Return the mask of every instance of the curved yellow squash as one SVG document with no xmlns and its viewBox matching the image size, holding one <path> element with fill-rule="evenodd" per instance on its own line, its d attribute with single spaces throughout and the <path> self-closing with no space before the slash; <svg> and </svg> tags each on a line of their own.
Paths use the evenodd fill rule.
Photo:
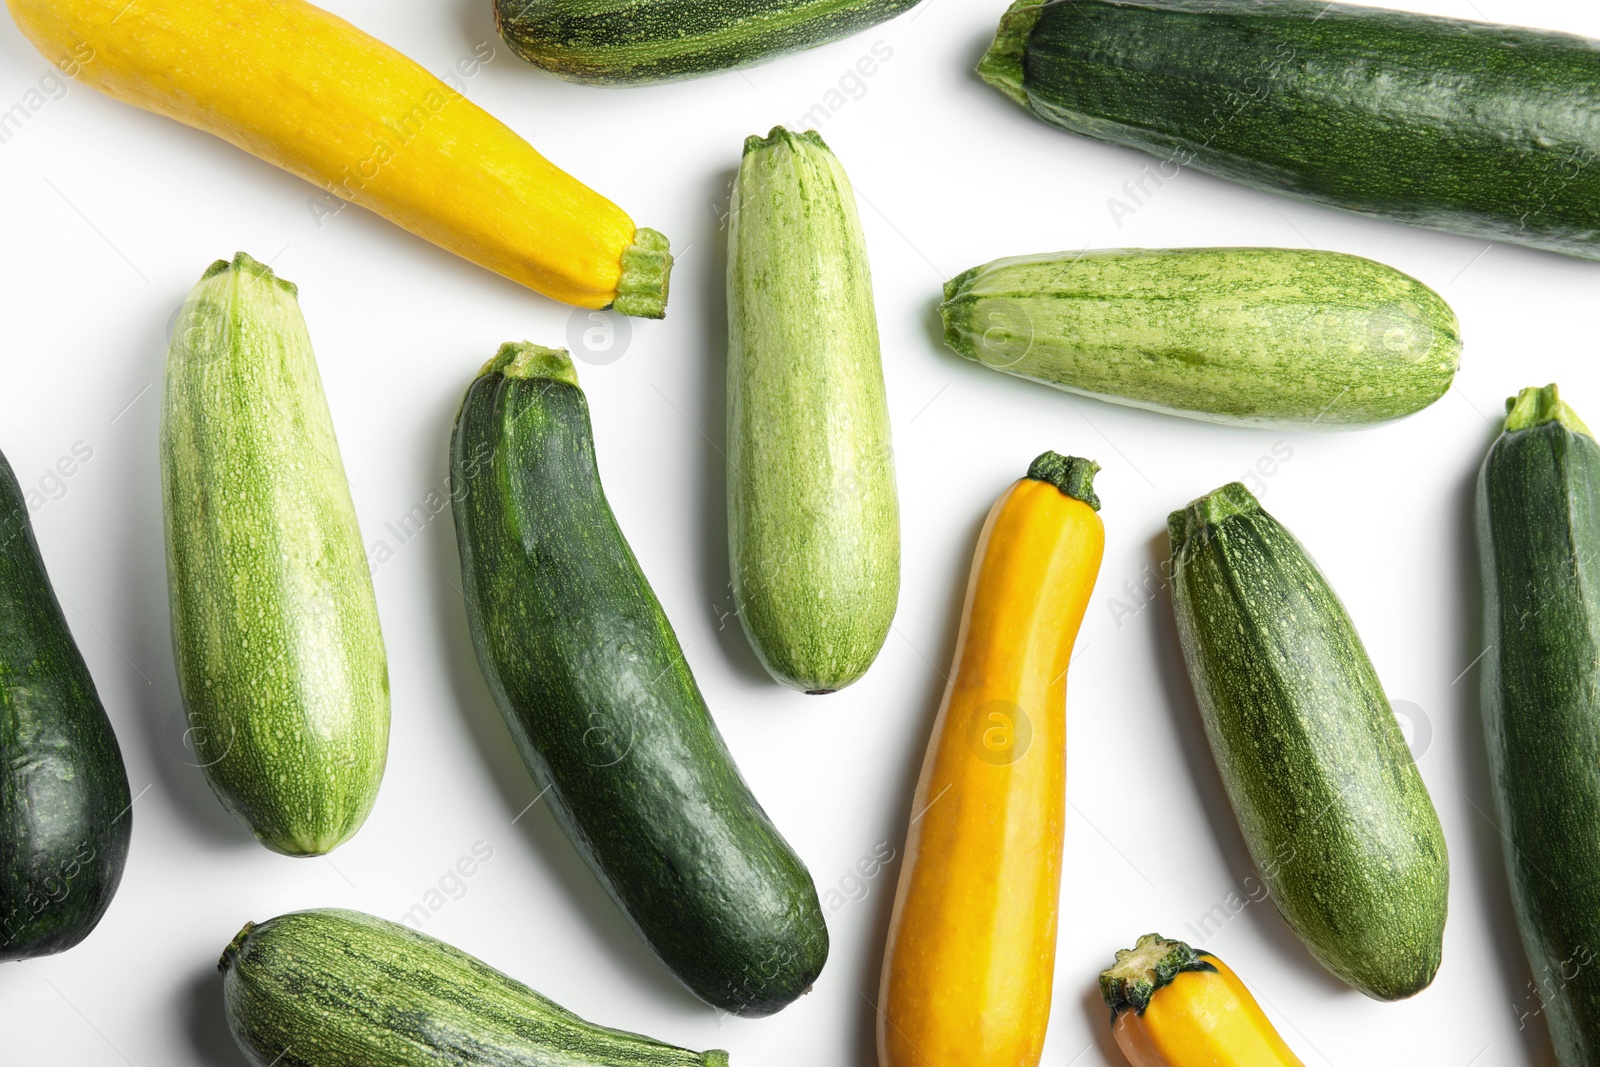
<svg viewBox="0 0 1600 1067">
<path fill-rule="evenodd" d="M 1187 944 L 1151 934 L 1142 936 L 1134 949 L 1118 951 L 1115 965 L 1100 975 L 1102 997 L 1112 1011 L 1113 1036 L 1132 1067 L 1303 1067 L 1302 1062 L 1282 1039 L 1238 976 L 1218 958 L 1192 949 Z"/>
<path fill-rule="evenodd" d="M 1075 638 L 1098 573 L 1105 538 L 1092 488 L 1093 462 L 1046 453 L 995 503 L 980 537 L 950 677 L 917 786 L 901 876 L 889 932 L 879 1000 L 878 1048 L 881 1067 L 1031 1067 L 1039 1061 L 1050 1011 L 1063 837 L 1065 790 L 1065 675 Z"/>
<path fill-rule="evenodd" d="M 550 163 L 513 131 L 407 57 L 319 7 L 292 0 L 6 0 L 20 29 L 48 59 L 73 77 L 113 97 L 205 130 L 449 250 L 553 298 L 581 306 L 660 318 L 664 311 L 671 259 L 661 234 L 637 227 L 621 209 Z"/>
</svg>

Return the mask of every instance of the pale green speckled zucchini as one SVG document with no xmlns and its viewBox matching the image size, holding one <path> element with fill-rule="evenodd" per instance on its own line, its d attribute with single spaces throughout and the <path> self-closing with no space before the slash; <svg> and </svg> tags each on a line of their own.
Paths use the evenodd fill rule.
<svg viewBox="0 0 1600 1067">
<path fill-rule="evenodd" d="M 403 926 L 354 911 L 327 909 L 293 913 L 243 928 L 221 957 L 224 1003 L 230 1032 L 254 1067 L 418 1067 L 728 1067 L 728 1053 L 718 1050 L 699 1053 L 587 1022 L 519 982 L 454 947 Z"/>
<path fill-rule="evenodd" d="M 385 765 L 389 728 L 388 677 L 373 588 L 352 501 L 296 289 L 244 253 L 209 268 L 180 311 L 167 361 L 160 445 L 173 642 L 179 682 L 197 758 L 217 796 L 268 848 L 292 855 L 324 854 L 356 833 L 372 807 Z"/>
<path fill-rule="evenodd" d="M 814 694 L 835 691 L 863 675 L 882 647 L 895 611 L 899 587 L 899 521 L 886 398 L 869 267 L 850 183 L 837 159 L 813 130 L 797 134 L 778 126 L 765 138 L 747 138 L 730 208 L 728 289 L 729 329 L 727 475 L 732 580 L 739 617 L 759 657 L 776 680 Z"/>
<path fill-rule="evenodd" d="M 1219 423 L 1290 428 L 1350 429 L 1409 415 L 1430 405 L 1448 390 L 1459 364 L 1461 342 L 1457 317 L 1441 297 L 1422 283 L 1388 266 L 1364 258 L 1329 252 L 1267 248 L 1200 248 L 1171 250 L 1121 250 L 1033 255 L 1002 259 L 967 271 L 946 283 L 941 311 L 947 344 L 963 356 L 1007 373 L 1099 399 Z"/>
</svg>

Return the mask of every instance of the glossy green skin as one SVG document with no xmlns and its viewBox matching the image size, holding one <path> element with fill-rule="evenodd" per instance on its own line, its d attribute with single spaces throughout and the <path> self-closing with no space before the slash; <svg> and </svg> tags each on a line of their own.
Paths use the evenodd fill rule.
<svg viewBox="0 0 1600 1067">
<path fill-rule="evenodd" d="M 130 839 L 132 817 L 129 784 L 116 737 L 51 586 L 33 532 L 23 492 L 7 460 L 0 455 L 0 962 L 59 953 L 78 944 L 95 928 L 108 907 L 122 877 Z"/>
<path fill-rule="evenodd" d="M 1600 448 L 1590 436 L 1554 422 L 1505 433 L 1494 444 L 1479 475 L 1476 519 L 1485 598 L 1482 697 L 1491 779 L 1519 927 L 1561 1067 L 1600 1064 L 1600 833 L 1600 638 Z"/>
<path fill-rule="evenodd" d="M 737 614 L 759 658 L 776 680 L 813 694 L 841 689 L 863 675 L 883 646 L 896 609 L 899 587 L 899 518 L 886 399 L 868 260 L 851 189 L 842 167 L 814 131 L 794 135 L 780 126 L 766 139 L 748 138 L 732 197 L 729 220 L 727 473 L 730 564 Z"/>
<path fill-rule="evenodd" d="M 744 783 L 712 719 L 674 633 L 609 509 L 596 468 L 586 401 L 564 353 L 509 344 L 467 392 L 452 439 L 454 510 L 470 630 L 483 674 L 536 782 L 569 838 L 644 939 L 691 991 L 712 1005 L 745 1016 L 773 1013 L 807 991 L 826 960 L 829 939 L 811 877 Z"/>
<path fill-rule="evenodd" d="M 232 263 L 218 261 L 196 286 L 181 311 L 167 362 L 161 445 L 168 573 L 177 674 L 197 759 L 217 796 L 269 849 L 291 855 L 325 854 L 357 832 L 375 801 L 386 761 L 389 727 L 389 681 L 370 572 L 312 349 L 293 286 L 241 253 Z"/>
<path fill-rule="evenodd" d="M 495 0 L 496 25 L 512 51 L 536 66 L 567 80 L 599 84 L 638 84 L 688 78 L 746 66 L 838 40 L 895 17 L 914 6 L 919 0 Z"/>
<path fill-rule="evenodd" d="M 1343 605 L 1298 541 L 1260 507 L 1244 487 L 1234 482 L 1171 516 L 1173 597 L 1180 641 L 1211 748 L 1249 851 L 1282 915 L 1317 959 L 1333 974 L 1371 997 L 1389 1001 L 1412 995 L 1429 985 L 1440 963 L 1447 906 L 1448 860 L 1440 823 L 1377 677 Z"/>
<path fill-rule="evenodd" d="M 728 1067 L 724 1051 L 696 1053 L 639 1036 L 590 1024 L 526 986 L 454 947 L 398 924 L 353 911 L 327 909 L 291 913 L 244 929 L 222 956 L 224 1004 L 231 1033 L 253 1067 L 430 1067 L 445 1063 L 469 1067 Z"/>
<path fill-rule="evenodd" d="M 1159 179 L 1172 179 L 1184 165 L 1313 202 L 1470 236 L 1516 243 L 1587 258 L 1600 257 L 1600 43 L 1570 35 L 1309 0 L 1054 0 L 1043 5 L 1020 0 L 983 68 L 986 77 L 1054 126 L 1160 156 Z"/>
<path fill-rule="evenodd" d="M 1446 393 L 1459 365 L 1461 343 L 1456 315 L 1439 295 L 1413 278 L 1375 261 L 1338 253 L 1265 248 L 1203 248 L 1172 250 L 1112 250 L 1081 254 L 1057 253 L 1001 259 L 968 271 L 947 282 L 941 312 L 947 344 L 963 356 L 1009 374 L 1113 402 L 1219 423 L 1290 428 L 1354 428 L 1410 415 Z"/>
</svg>

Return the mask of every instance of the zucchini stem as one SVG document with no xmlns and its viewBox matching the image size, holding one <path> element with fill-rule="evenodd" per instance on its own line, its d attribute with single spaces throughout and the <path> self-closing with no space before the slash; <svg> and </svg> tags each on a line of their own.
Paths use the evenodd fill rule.
<svg viewBox="0 0 1600 1067">
<path fill-rule="evenodd" d="M 617 295 L 611 307 L 619 313 L 631 316 L 658 319 L 664 316 L 669 291 L 670 275 L 674 260 L 670 253 L 668 239 L 657 230 L 642 227 L 636 230 L 633 243 L 624 250 L 621 259 L 622 272 L 617 285 Z"/>
<path fill-rule="evenodd" d="M 982 79 L 1025 107 L 1029 106 L 1028 96 L 1023 86 L 1024 74 L 1023 63 L 1029 38 L 1039 16 L 1044 0 L 1017 0 L 1008 9 L 1002 18 L 994 41 L 980 61 L 976 69 Z"/>
<path fill-rule="evenodd" d="M 504 343 L 497 352 L 480 370 L 479 377 L 498 372 L 507 379 L 549 379 L 579 387 L 575 367 L 566 350 L 549 348 L 525 341 Z"/>
<path fill-rule="evenodd" d="M 246 922 L 239 932 L 224 950 L 218 962 L 217 968 L 219 972 L 226 972 L 230 966 L 237 958 L 244 943 L 257 926 L 254 922 Z"/>
<path fill-rule="evenodd" d="M 1256 513 L 1261 510 L 1258 499 L 1241 483 L 1233 481 L 1193 501 L 1185 507 L 1169 514 L 1168 527 L 1172 550 L 1174 554 L 1191 538 L 1233 516 Z"/>
<path fill-rule="evenodd" d="M 1064 456 L 1053 451 L 1047 451 L 1036 457 L 1026 473 L 1028 478 L 1049 483 L 1066 495 L 1087 504 L 1096 511 L 1100 510 L 1101 503 L 1093 488 L 1094 477 L 1101 468 L 1099 464 L 1091 460 L 1074 456 Z"/>
<path fill-rule="evenodd" d="M 1571 431 L 1593 437 L 1591 432 L 1572 408 L 1560 398 L 1558 386 L 1553 383 L 1544 387 L 1531 387 L 1521 390 L 1517 396 L 1507 400 L 1507 415 L 1504 428 L 1507 433 L 1530 429 L 1556 421 Z"/>
<path fill-rule="evenodd" d="M 1205 958 L 1206 954 L 1195 950 L 1186 943 L 1152 933 L 1141 936 L 1133 949 L 1121 949 L 1116 952 L 1113 966 L 1101 972 L 1098 982 L 1102 998 L 1110 1010 L 1113 1024 L 1120 1010 L 1130 1008 L 1142 1016 L 1155 991 L 1167 985 L 1180 973 L 1188 971 L 1216 971 L 1216 967 Z"/>
</svg>

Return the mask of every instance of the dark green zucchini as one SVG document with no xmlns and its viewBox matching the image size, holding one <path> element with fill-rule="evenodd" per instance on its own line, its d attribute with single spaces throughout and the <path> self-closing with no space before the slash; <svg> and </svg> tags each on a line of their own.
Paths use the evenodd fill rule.
<svg viewBox="0 0 1600 1067">
<path fill-rule="evenodd" d="M 811 877 L 747 788 L 717 730 L 669 623 L 615 521 L 598 477 L 586 401 L 566 353 L 523 344 L 504 346 L 466 393 L 451 443 L 454 510 L 470 629 L 482 672 L 534 778 L 548 793 L 558 822 L 644 939 L 695 994 L 721 1009 L 744 1015 L 771 1014 L 808 990 L 826 960 L 829 939 Z"/>
<path fill-rule="evenodd" d="M 254 1067 L 508 1067 L 727 1067 L 728 1055 L 720 1050 L 698 1053 L 588 1023 L 528 987 L 454 947 L 403 926 L 354 911 L 327 909 L 294 913 L 244 927 L 220 958 L 229 1031 Z"/>
<path fill-rule="evenodd" d="M 1476 503 L 1476 523 L 1485 597 L 1482 702 L 1492 785 L 1518 924 L 1561 1067 L 1600 1065 L 1600 703 L 1600 446 L 1553 386 L 1525 390 L 1509 404 L 1504 432 L 1494 443 L 1479 475 Z"/>
<path fill-rule="evenodd" d="M 1430 984 L 1440 963 L 1449 877 L 1445 840 L 1433 805 L 1362 643 L 1335 592 L 1296 538 L 1265 511 L 1243 485 L 1232 482 L 1168 517 L 1172 543 L 1172 589 L 1180 642 L 1214 756 L 1249 851 L 1280 912 L 1315 957 L 1332 973 L 1369 996 L 1387 1001 L 1408 997 Z"/>
<path fill-rule="evenodd" d="M 81 942 L 101 920 L 121 880 L 129 845 L 132 815 L 129 785 L 118 742 L 52 588 L 31 525 L 24 494 L 5 456 L 0 455 L 0 960 L 17 960 L 61 952 Z"/>
<path fill-rule="evenodd" d="M 1311 0 L 1019 0 L 1007 11 L 993 46 L 978 68 L 984 78 L 1052 124 L 1077 133 L 1152 153 L 1164 160 L 1151 181 L 1161 185 L 1187 166 L 1313 202 L 1447 231 L 1591 258 L 1600 257 L 1600 42 L 1570 35 Z"/>
<path fill-rule="evenodd" d="M 496 25 L 513 52 L 536 66 L 570 81 L 602 84 L 636 84 L 688 78 L 750 65 L 841 39 L 910 10 L 919 0 L 495 0 Z"/>
</svg>

